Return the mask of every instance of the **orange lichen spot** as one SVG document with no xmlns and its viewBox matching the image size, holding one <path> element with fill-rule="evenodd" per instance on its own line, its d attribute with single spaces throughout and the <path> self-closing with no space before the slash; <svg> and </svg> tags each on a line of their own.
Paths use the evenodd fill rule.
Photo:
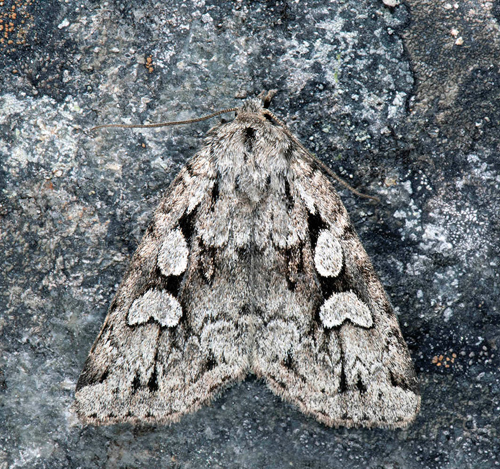
<svg viewBox="0 0 500 469">
<path fill-rule="evenodd" d="M 10 45 L 17 46 L 26 44 L 29 30 L 34 27 L 34 18 L 31 9 L 34 2 L 31 0 L 13 0 L 9 2 L 5 2 L 5 0 L 0 0 L 0 33 L 2 36 L 0 39 L 0 53 L 15 53 L 17 49 L 15 47 L 9 48 L 5 46 Z"/>
<path fill-rule="evenodd" d="M 44 190 L 52 190 L 50 191 L 54 190 L 54 186 L 52 182 L 52 181 L 49 180 L 45 182 L 44 186 Z"/>
<path fill-rule="evenodd" d="M 456 357 L 457 359 L 457 354 L 451 351 L 447 354 L 446 355 L 442 354 L 438 356 L 434 356 L 432 359 L 432 363 L 439 367 L 443 366 L 446 368 L 450 368 L 452 364 L 454 364 Z"/>
<path fill-rule="evenodd" d="M 145 66 L 149 73 L 152 73 L 154 70 L 152 57 L 150 56 L 149 55 L 146 59 Z"/>
</svg>

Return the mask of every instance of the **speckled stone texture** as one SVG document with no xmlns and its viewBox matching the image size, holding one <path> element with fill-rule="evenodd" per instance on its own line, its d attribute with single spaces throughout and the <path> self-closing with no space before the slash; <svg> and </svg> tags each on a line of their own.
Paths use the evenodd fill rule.
<svg viewBox="0 0 500 469">
<path fill-rule="evenodd" d="M 487 468 L 500 466 L 499 274 L 500 178 L 500 3 L 486 0 L 416 0 L 390 7 L 398 1 L 204 1 L 4 0 L 0 2 L 0 187 L 0 469 L 17 468 Z M 207 122 L 160 131 L 115 130 L 87 133 L 92 126 L 112 122 L 153 122 L 191 118 L 241 104 L 241 98 L 272 88 L 280 89 L 271 107 L 312 152 L 358 189 L 382 199 L 377 205 L 339 188 L 354 223 L 395 307 L 422 384 L 422 410 L 415 424 L 405 430 L 330 429 L 277 398 L 259 381 L 251 378 L 222 394 L 213 404 L 169 427 L 83 427 L 70 410 L 75 384 L 117 286 L 158 201 L 181 166 L 194 154 L 211 123 Z"/>
</svg>

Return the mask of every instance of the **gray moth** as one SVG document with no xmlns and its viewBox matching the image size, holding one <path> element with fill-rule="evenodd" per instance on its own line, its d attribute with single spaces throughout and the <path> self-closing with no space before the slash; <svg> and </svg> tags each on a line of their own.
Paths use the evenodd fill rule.
<svg viewBox="0 0 500 469">
<path fill-rule="evenodd" d="M 226 387 L 254 372 L 275 393 L 328 426 L 403 428 L 414 420 L 421 404 L 418 383 L 411 358 L 390 302 L 355 231 L 346 210 L 320 162 L 310 154 L 267 108 L 270 96 L 246 100 L 233 121 L 217 125 L 209 131 L 203 148 L 182 168 L 161 201 L 111 305 L 107 317 L 87 359 L 77 385 L 74 407 L 81 421 L 99 426 L 126 422 L 160 424 L 173 422 L 207 404 Z"/>
</svg>

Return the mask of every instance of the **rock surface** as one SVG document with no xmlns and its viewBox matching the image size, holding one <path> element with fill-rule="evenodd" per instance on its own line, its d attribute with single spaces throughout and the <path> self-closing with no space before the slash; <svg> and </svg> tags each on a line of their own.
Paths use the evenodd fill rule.
<svg viewBox="0 0 500 469">
<path fill-rule="evenodd" d="M 484 0 L 456 2 L 422 0 L 398 1 L 186 1 L 0 0 L 0 183 L 0 423 L 0 468 L 357 468 L 487 468 L 500 466 L 499 254 L 500 172 L 500 2 Z M 380 197 L 381 203 L 375 205 L 339 188 L 361 238 L 393 302 L 421 380 L 423 403 L 417 422 L 406 430 L 329 429 L 274 396 L 260 381 L 251 378 L 222 394 L 213 404 L 169 427 L 83 427 L 70 410 L 75 383 L 122 275 L 161 196 L 180 167 L 195 153 L 210 122 L 160 131 L 117 130 L 87 133 L 92 126 L 112 122 L 155 122 L 196 117 L 241 103 L 242 98 L 273 87 L 280 90 L 271 107 L 312 152 L 361 191 Z"/>
</svg>

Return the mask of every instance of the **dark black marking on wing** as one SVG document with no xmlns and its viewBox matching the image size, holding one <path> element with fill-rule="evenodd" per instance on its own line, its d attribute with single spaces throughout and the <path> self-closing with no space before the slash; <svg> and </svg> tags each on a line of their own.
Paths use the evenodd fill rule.
<svg viewBox="0 0 500 469">
<path fill-rule="evenodd" d="M 322 219 L 319 213 L 312 214 L 310 211 L 308 214 L 308 220 L 307 220 L 311 245 L 311 250 L 313 254 L 315 251 L 320 231 L 329 227 Z"/>
<path fill-rule="evenodd" d="M 246 151 L 251 153 L 253 151 L 256 135 L 255 129 L 251 127 L 248 127 L 244 129 L 243 136 L 243 140 Z"/>
<path fill-rule="evenodd" d="M 159 386 L 158 385 L 158 371 L 157 373 L 156 359 L 153 371 L 149 380 L 147 384 L 148 389 L 153 393 L 157 391 Z"/>
<path fill-rule="evenodd" d="M 286 277 L 287 283 L 287 287 L 291 292 L 295 291 L 297 284 L 304 269 L 302 251 L 302 246 L 301 245 L 279 250 L 284 259 L 285 264 L 287 267 Z"/>
<path fill-rule="evenodd" d="M 178 220 L 178 224 L 185 238 L 189 248 L 191 248 L 192 242 L 192 237 L 194 233 L 196 228 L 196 224 L 197 214 L 199 206 L 198 206 L 189 213 L 185 212 Z"/>
<path fill-rule="evenodd" d="M 200 277 L 209 285 L 211 285 L 215 274 L 216 266 L 216 261 L 217 249 L 214 247 L 205 245 L 202 240 L 200 240 L 199 253 L 199 262 L 198 266 Z"/>
<path fill-rule="evenodd" d="M 289 214 L 293 208 L 295 204 L 295 201 L 291 193 L 291 190 L 289 182 L 286 178 L 285 181 L 285 199 L 286 209 Z"/>
<path fill-rule="evenodd" d="M 216 179 L 213 185 L 211 193 L 211 199 L 210 210 L 213 212 L 216 205 L 219 199 L 219 183 L 217 179 Z"/>
</svg>

